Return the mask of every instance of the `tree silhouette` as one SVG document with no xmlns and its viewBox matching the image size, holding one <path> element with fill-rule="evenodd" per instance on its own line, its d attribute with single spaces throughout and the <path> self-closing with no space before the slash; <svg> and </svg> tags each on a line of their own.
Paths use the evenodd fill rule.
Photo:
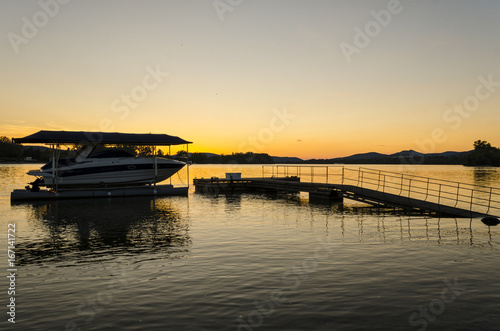
<svg viewBox="0 0 500 331">
<path fill-rule="evenodd" d="M 475 149 L 469 153 L 466 158 L 465 165 L 472 166 L 500 166 L 500 149 L 492 146 L 489 142 L 480 140 L 476 140 L 473 145 Z"/>
<path fill-rule="evenodd" d="M 478 140 L 476 142 L 475 140 L 473 146 L 475 150 L 490 148 L 492 147 L 490 143 L 486 141 Z"/>
</svg>

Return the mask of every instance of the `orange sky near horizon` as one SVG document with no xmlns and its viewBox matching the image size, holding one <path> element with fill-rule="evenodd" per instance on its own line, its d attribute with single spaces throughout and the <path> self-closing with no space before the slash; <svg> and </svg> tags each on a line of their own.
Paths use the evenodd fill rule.
<svg viewBox="0 0 500 331">
<path fill-rule="evenodd" d="M 36 2 L 4 2 L 0 3 L 1 31 L 4 36 L 0 50 L 0 116 L 0 135 L 17 138 L 43 130 L 98 131 L 171 134 L 193 142 L 189 149 L 193 152 L 231 153 L 248 151 L 304 158 L 332 158 L 367 152 L 392 153 L 410 149 L 425 153 L 471 150 L 473 141 L 481 139 L 500 147 L 500 66 L 500 2 L 488 1 L 471 3 L 448 0 L 426 2 L 396 1 L 352 1 L 346 2 L 293 0 L 242 2 L 222 9 L 211 2 L 188 1 L 110 1 L 76 1 L 47 8 Z"/>
</svg>

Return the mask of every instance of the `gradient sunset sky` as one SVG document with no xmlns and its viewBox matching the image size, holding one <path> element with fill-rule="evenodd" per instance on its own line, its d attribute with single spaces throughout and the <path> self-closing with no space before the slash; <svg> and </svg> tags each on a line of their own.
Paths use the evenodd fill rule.
<svg viewBox="0 0 500 331">
<path fill-rule="evenodd" d="M 105 131 L 172 134 L 194 142 L 189 151 L 225 153 L 250 151 L 305 158 L 328 158 L 373 151 L 389 153 L 410 149 L 426 152 L 463 151 L 472 149 L 473 140 L 487 140 L 495 146 L 500 146 L 500 1 L 424 0 L 379 1 L 209 0 L 150 1 L 40 0 L 40 1 L 0 1 L 0 24 L 2 39 L 0 53 L 0 135 L 20 137 L 42 130 Z"/>
</svg>

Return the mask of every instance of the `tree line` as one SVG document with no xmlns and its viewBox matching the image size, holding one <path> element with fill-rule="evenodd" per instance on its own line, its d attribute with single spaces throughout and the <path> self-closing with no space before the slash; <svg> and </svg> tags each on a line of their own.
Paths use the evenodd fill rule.
<svg viewBox="0 0 500 331">
<path fill-rule="evenodd" d="M 18 162 L 23 160 L 26 158 L 31 158 L 35 160 L 46 162 L 51 158 L 51 151 L 47 148 L 41 147 L 23 146 L 19 144 L 14 143 L 10 138 L 4 136 L 0 136 L 0 162 Z"/>
<path fill-rule="evenodd" d="M 271 164 L 275 163 L 273 158 L 269 154 L 263 153 L 258 153 L 249 152 L 245 153 L 234 153 L 226 155 L 225 154 L 219 155 L 208 155 L 204 153 L 193 153 L 189 156 L 189 160 L 196 164 L 231 164 L 229 163 L 238 164 Z M 180 152 L 181 155 L 185 155 L 185 151 L 184 154 Z"/>
<path fill-rule="evenodd" d="M 465 160 L 464 165 L 471 166 L 500 166 L 500 149 L 492 146 L 489 142 L 480 140 L 478 140 L 473 143 L 474 150 L 469 153 L 465 156 Z"/>
<path fill-rule="evenodd" d="M 500 149 L 492 146 L 489 142 L 481 140 L 476 140 L 473 144 L 473 150 L 462 155 L 446 157 L 441 156 L 431 157 L 423 157 L 419 163 L 424 164 L 460 164 L 468 166 L 500 166 Z M 275 163 L 273 157 L 265 153 L 255 153 L 251 152 L 226 154 L 219 155 L 202 153 L 191 153 L 188 159 L 188 152 L 181 150 L 174 156 L 181 159 L 189 160 L 196 164 L 270 164 Z M 14 143 L 12 139 L 4 136 L 0 136 L 0 162 L 19 162 L 31 157 L 32 161 L 47 162 L 51 159 L 52 154 L 48 147 L 24 146 Z M 127 151 L 134 155 L 141 156 L 152 156 L 156 151 L 150 146 L 118 145 L 110 148 L 115 149 L 122 149 Z M 407 163 L 414 160 L 406 160 L 405 157 L 395 158 L 388 158 L 385 157 L 381 158 L 362 160 L 350 160 L 349 163 L 378 164 L 384 164 Z M 82 146 L 75 146 L 65 151 L 60 151 L 60 158 L 76 156 L 76 151 Z M 302 163 L 332 163 L 332 160 L 307 160 Z M 158 156 L 165 156 L 167 155 L 160 148 L 156 152 Z"/>
</svg>

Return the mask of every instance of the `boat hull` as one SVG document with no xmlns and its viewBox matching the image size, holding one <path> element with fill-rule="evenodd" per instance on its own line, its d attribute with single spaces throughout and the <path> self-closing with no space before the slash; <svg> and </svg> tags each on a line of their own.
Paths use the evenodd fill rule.
<svg viewBox="0 0 500 331">
<path fill-rule="evenodd" d="M 162 159 L 158 159 L 156 172 L 152 159 L 141 159 L 127 160 L 121 159 L 111 160 L 107 159 L 105 163 L 100 160 L 93 162 L 76 163 L 72 165 L 56 169 L 56 175 L 54 176 L 51 168 L 40 171 L 31 171 L 27 174 L 43 178 L 39 186 L 57 186 L 61 188 L 88 187 L 130 186 L 151 184 L 160 182 L 167 179 L 184 167 L 185 163 L 173 160 Z"/>
</svg>

